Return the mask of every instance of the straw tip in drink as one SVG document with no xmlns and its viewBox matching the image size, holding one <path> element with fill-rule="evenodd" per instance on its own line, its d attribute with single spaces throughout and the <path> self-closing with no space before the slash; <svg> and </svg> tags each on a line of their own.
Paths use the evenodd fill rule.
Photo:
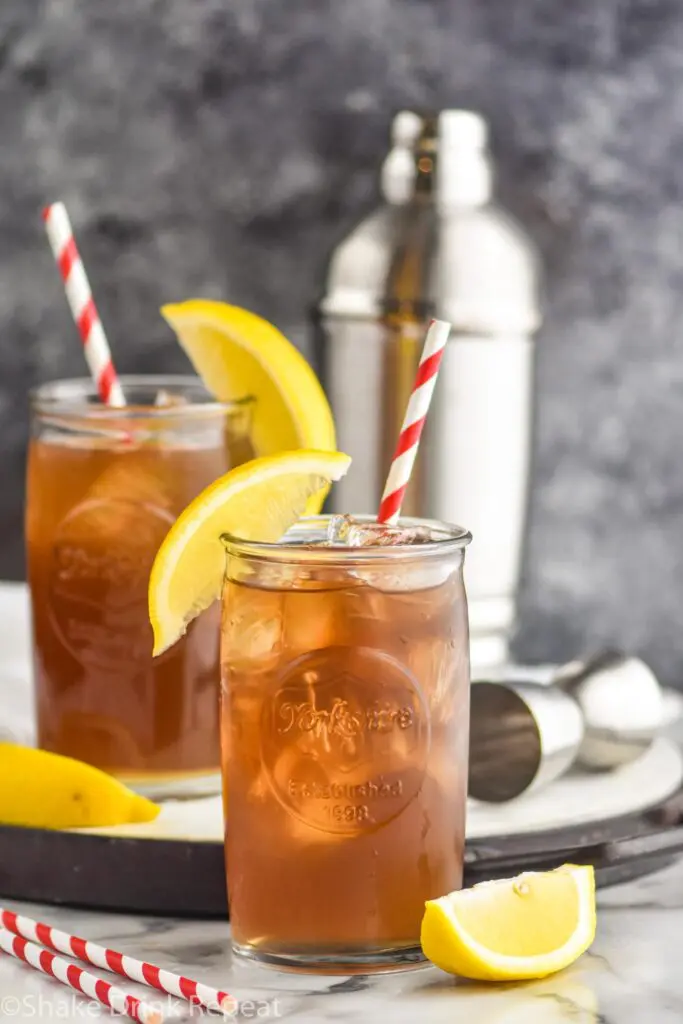
<svg viewBox="0 0 683 1024">
<path fill-rule="evenodd" d="M 52 204 L 45 206 L 42 211 L 42 220 L 47 221 L 50 215 L 52 208 Z"/>
</svg>

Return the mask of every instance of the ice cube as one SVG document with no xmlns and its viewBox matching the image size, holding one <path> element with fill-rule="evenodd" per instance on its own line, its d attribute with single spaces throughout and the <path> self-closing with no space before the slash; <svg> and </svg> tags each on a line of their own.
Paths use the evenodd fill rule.
<svg viewBox="0 0 683 1024">
<path fill-rule="evenodd" d="M 307 592 L 301 591 L 289 596 L 284 625 L 284 646 L 289 656 L 295 656 L 329 647 L 342 641 L 343 629 L 342 604 L 336 597 L 335 593 L 312 590 Z"/>
<path fill-rule="evenodd" d="M 348 543 L 348 536 L 349 530 L 353 524 L 353 518 L 347 514 L 338 514 L 331 517 L 328 523 L 326 541 L 324 542 L 326 546 L 346 546 Z"/>
<path fill-rule="evenodd" d="M 433 540 L 432 532 L 425 526 L 398 526 L 375 522 L 359 522 L 346 513 L 330 517 L 326 546 L 341 546 L 351 548 L 414 546 L 418 547 Z M 426 560 L 416 558 L 414 562 L 397 564 L 388 560 L 386 565 L 357 569 L 353 575 L 379 590 L 387 592 L 398 592 L 420 590 L 436 587 L 446 582 L 454 570 L 455 562 L 450 558 L 446 563 L 441 559 Z M 458 553 L 456 557 L 458 566 L 462 557 Z"/>
<path fill-rule="evenodd" d="M 272 591 L 261 591 L 256 588 L 243 588 L 245 592 L 232 600 L 229 596 L 235 592 L 228 588 L 228 598 L 225 603 L 222 624 L 222 658 L 231 673 L 255 673 L 266 672 L 274 668 L 281 654 L 283 618 L 281 604 L 282 596 Z"/>
<path fill-rule="evenodd" d="M 185 396 L 177 394 L 173 394 L 164 389 L 160 389 L 155 396 L 154 406 L 163 408 L 185 406 L 189 405 L 189 401 Z"/>
<path fill-rule="evenodd" d="M 453 561 L 436 558 L 432 561 L 426 560 L 419 562 L 398 564 L 388 564 L 382 567 L 375 566 L 366 568 L 359 567 L 354 570 L 355 576 L 374 588 L 386 593 L 400 593 L 417 592 L 434 589 L 445 585 L 451 576 L 456 576 L 459 563 L 454 566 Z"/>
<path fill-rule="evenodd" d="M 86 500 L 94 500 L 106 502 L 123 502 L 171 512 L 174 501 L 172 482 L 172 468 L 159 458 L 156 451 L 144 449 L 119 450 L 111 463 L 92 484 L 87 493 Z"/>
<path fill-rule="evenodd" d="M 328 524 L 326 546 L 364 547 L 375 546 L 393 546 L 409 544 L 419 544 L 428 542 L 433 538 L 427 526 L 403 527 L 376 522 L 362 522 L 355 520 L 350 514 L 339 514 L 331 517 Z"/>
<path fill-rule="evenodd" d="M 466 698 L 469 682 L 467 633 L 442 637 L 428 636 L 421 638 L 415 635 L 406 646 L 405 660 L 407 665 L 419 683 L 429 706 L 432 726 L 450 721 L 466 704 Z M 467 722 L 467 716 L 463 714 L 463 720 Z"/>
<path fill-rule="evenodd" d="M 428 543 L 432 538 L 431 533 L 427 527 L 402 527 L 378 523 L 359 523 L 351 520 L 348 525 L 345 543 L 351 547 L 365 547 L 378 546 L 382 547 Z"/>
<path fill-rule="evenodd" d="M 116 455 L 62 522 L 54 542 L 56 586 L 67 591 L 76 581 L 88 578 L 97 589 L 92 592 L 91 599 L 108 607 L 130 616 L 130 607 L 144 599 L 150 570 L 155 555 L 175 518 L 173 503 L 164 479 L 155 473 L 141 451 L 130 450 Z M 142 630 L 140 642 L 147 644 L 150 640 Z"/>
<path fill-rule="evenodd" d="M 253 671 L 264 671 L 273 666 L 278 659 L 281 633 L 281 620 L 278 616 L 268 619 L 237 623 L 240 639 L 234 643 L 229 652 L 229 658 L 234 670 L 242 670 L 247 667 Z"/>
<path fill-rule="evenodd" d="M 378 580 L 374 578 L 368 580 L 369 585 L 359 589 L 366 596 L 364 613 L 368 622 L 368 636 L 386 637 L 387 651 L 397 646 L 400 660 L 404 660 L 406 649 L 425 640 L 429 643 L 439 638 L 449 639 L 462 633 L 466 637 L 467 619 L 464 595 L 459 573 L 454 573 L 439 585 L 420 588 L 418 584 L 426 582 L 423 578 L 413 579 L 409 567 L 403 580 L 395 572 Z M 370 575 L 374 571 L 359 569 L 358 575 Z"/>
</svg>

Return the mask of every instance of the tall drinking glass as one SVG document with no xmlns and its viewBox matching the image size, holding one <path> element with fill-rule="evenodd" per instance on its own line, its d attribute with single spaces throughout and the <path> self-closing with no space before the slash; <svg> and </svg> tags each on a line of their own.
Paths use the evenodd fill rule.
<svg viewBox="0 0 683 1024">
<path fill-rule="evenodd" d="M 279 966 L 350 972 L 403 967 L 422 961 L 418 938 L 425 901 L 462 886 L 468 751 L 469 699 L 468 619 L 462 573 L 467 531 L 434 521 L 404 520 L 402 525 L 422 527 L 426 541 L 387 547 L 325 547 L 328 517 L 313 517 L 295 526 L 279 544 L 254 543 L 226 536 L 227 564 L 222 606 L 222 728 L 227 876 L 234 950 L 239 954 Z"/>
<path fill-rule="evenodd" d="M 219 613 L 216 607 L 191 624 L 185 638 L 159 658 L 152 660 L 152 632 L 147 613 L 147 584 L 155 553 L 174 519 L 201 490 L 229 468 L 253 456 L 249 439 L 250 401 L 218 405 L 194 377 L 122 377 L 127 407 L 114 409 L 100 403 L 91 380 L 60 381 L 40 387 L 32 396 L 32 432 L 29 451 L 26 516 L 28 571 L 32 605 L 34 669 L 39 746 L 81 759 L 113 773 L 151 797 L 213 791 L 219 782 Z"/>
</svg>

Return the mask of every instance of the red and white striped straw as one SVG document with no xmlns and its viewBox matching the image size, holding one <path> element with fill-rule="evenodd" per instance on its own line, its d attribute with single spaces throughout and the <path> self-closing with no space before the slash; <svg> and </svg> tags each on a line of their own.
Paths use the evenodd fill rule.
<svg viewBox="0 0 683 1024">
<path fill-rule="evenodd" d="M 116 374 L 106 336 L 96 308 L 84 267 L 76 245 L 71 224 L 64 203 L 56 202 L 45 208 L 43 215 L 49 242 L 65 287 L 67 300 L 82 340 L 85 357 L 103 403 L 119 407 L 125 405 L 125 398 Z"/>
<path fill-rule="evenodd" d="M 53 978 L 62 984 L 91 999 L 97 1001 L 117 1013 L 127 1016 L 140 1024 L 162 1024 L 163 1020 L 161 1013 L 132 995 L 94 975 L 87 972 L 78 966 L 21 937 L 15 935 L 0 927 L 0 950 Z"/>
<path fill-rule="evenodd" d="M 145 984 L 178 998 L 183 998 L 192 1003 L 217 1012 L 232 1013 L 236 1006 L 236 1001 L 229 993 L 176 974 L 73 935 L 0 907 L 0 926 L 10 932 L 59 952 L 72 956 L 99 968 L 119 974 L 133 981 Z"/>
<path fill-rule="evenodd" d="M 392 525 L 398 521 L 404 496 L 409 483 L 419 444 L 451 326 L 446 321 L 432 320 L 427 331 L 423 350 L 394 455 L 383 494 L 378 515 L 378 522 Z"/>
</svg>

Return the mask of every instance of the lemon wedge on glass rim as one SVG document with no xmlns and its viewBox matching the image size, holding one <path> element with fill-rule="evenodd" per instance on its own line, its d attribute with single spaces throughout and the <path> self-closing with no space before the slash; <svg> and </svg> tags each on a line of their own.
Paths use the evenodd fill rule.
<svg viewBox="0 0 683 1024">
<path fill-rule="evenodd" d="M 192 620 L 221 595 L 226 554 L 220 537 L 228 532 L 245 540 L 277 542 L 305 511 L 309 502 L 346 473 L 351 461 L 349 456 L 339 452 L 302 449 L 258 458 L 232 470 L 207 487 L 180 515 L 169 531 L 158 552 L 151 570 L 149 586 L 149 615 L 154 634 L 154 656 L 159 655 L 178 640 Z"/>
<path fill-rule="evenodd" d="M 553 871 L 524 873 L 514 878 L 486 882 L 427 902 L 421 930 L 421 946 L 426 957 L 447 972 L 471 979 L 494 981 L 511 981 L 541 978 L 565 968 L 576 960 L 591 944 L 595 935 L 596 921 L 594 872 L 592 867 L 567 864 Z"/>
<path fill-rule="evenodd" d="M 336 446 L 333 417 L 324 392 L 313 370 L 298 350 L 272 324 L 250 311 L 217 301 L 194 299 L 180 303 L 163 305 L 161 314 L 176 334 L 179 342 L 208 390 L 220 401 L 233 401 L 249 395 L 255 399 L 252 427 L 252 440 L 259 456 L 300 448 L 334 450 Z"/>
</svg>

